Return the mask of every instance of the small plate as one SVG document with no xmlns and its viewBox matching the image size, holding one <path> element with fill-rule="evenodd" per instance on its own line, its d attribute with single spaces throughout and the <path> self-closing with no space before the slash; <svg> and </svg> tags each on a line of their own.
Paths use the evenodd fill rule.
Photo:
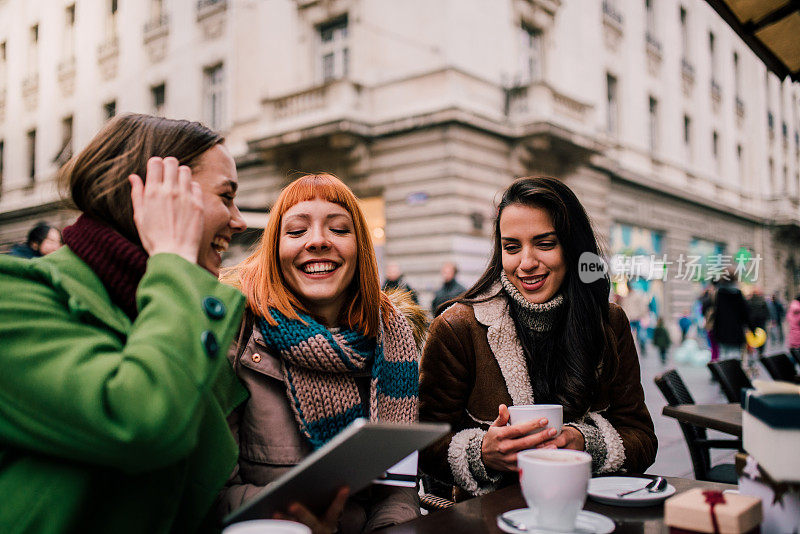
<svg viewBox="0 0 800 534">
<path fill-rule="evenodd" d="M 618 506 L 641 507 L 657 505 L 676 492 L 675 486 L 668 484 L 664 491 L 656 493 L 649 493 L 644 490 L 621 497 L 617 497 L 618 493 L 644 487 L 653 479 L 648 478 L 608 476 L 610 477 L 600 477 L 591 479 L 588 486 L 588 493 L 589 497 L 600 503 Z"/>
<path fill-rule="evenodd" d="M 512 534 L 553 534 L 557 531 L 534 527 L 534 516 L 533 511 L 529 508 L 522 508 L 503 513 L 497 517 L 497 526 L 503 531 Z M 581 534 L 608 534 L 614 531 L 615 527 L 615 523 L 609 518 L 600 514 L 584 510 L 578 513 L 576 520 L 575 531 Z M 526 525 L 529 530 L 521 530 L 513 527 L 503 521 L 500 516 L 503 516 Z"/>
</svg>

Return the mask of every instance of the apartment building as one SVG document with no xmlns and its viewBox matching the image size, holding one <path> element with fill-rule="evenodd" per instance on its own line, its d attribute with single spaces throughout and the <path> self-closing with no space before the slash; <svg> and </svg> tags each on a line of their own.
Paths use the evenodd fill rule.
<svg viewBox="0 0 800 534">
<path fill-rule="evenodd" d="M 425 300 L 437 286 L 439 266 L 446 261 L 457 261 L 464 282 L 475 280 L 488 259 L 496 195 L 516 176 L 544 173 L 561 178 L 578 193 L 614 258 L 642 257 L 663 259 L 665 277 L 642 281 L 660 314 L 673 317 L 687 307 L 701 286 L 704 271 L 678 273 L 680 259 L 760 257 L 755 281 L 771 291 L 800 289 L 800 138 L 800 85 L 776 79 L 704 0 L 245 0 L 0 0 L 0 243 L 18 240 L 30 223 L 43 217 L 66 221 L 70 215 L 58 209 L 52 180 L 58 165 L 85 144 L 110 115 L 131 110 L 201 120 L 223 131 L 240 168 L 240 202 L 257 230 L 281 187 L 299 172 L 332 171 L 344 179 L 362 199 L 382 262 L 397 262 Z M 227 260 L 234 261 L 258 232 L 246 234 Z M 625 292 L 618 267 L 617 290 Z"/>
</svg>

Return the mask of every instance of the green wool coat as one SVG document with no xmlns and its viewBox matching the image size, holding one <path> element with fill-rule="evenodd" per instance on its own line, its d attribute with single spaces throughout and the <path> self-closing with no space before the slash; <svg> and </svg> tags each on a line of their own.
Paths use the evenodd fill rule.
<svg viewBox="0 0 800 534">
<path fill-rule="evenodd" d="M 196 531 L 237 461 L 237 448 L 225 418 L 248 395 L 234 376 L 225 356 L 243 313 L 244 297 L 235 289 L 222 285 L 204 269 L 170 253 L 150 257 L 136 296 L 139 315 L 133 323 L 110 299 L 101 281 L 88 266 L 66 246 L 36 261 L 0 256 L 0 478 L 0 533 L 92 532 L 149 533 Z"/>
</svg>

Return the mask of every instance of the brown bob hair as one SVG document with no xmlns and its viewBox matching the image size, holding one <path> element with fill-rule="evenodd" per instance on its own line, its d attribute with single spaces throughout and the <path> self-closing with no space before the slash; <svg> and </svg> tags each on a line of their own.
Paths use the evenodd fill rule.
<svg viewBox="0 0 800 534">
<path fill-rule="evenodd" d="M 139 244 L 140 240 L 133 218 L 129 175 L 137 174 L 145 181 L 147 161 L 152 157 L 175 157 L 181 165 L 186 165 L 196 170 L 200 156 L 209 149 L 225 141 L 223 137 L 200 123 L 181 120 L 176 120 L 142 114 L 124 114 L 111 119 L 80 153 L 71 159 L 59 170 L 57 180 L 61 191 L 75 207 L 87 215 L 109 225 L 130 241 Z"/>
<path fill-rule="evenodd" d="M 354 194 L 341 180 L 330 174 L 308 174 L 297 179 L 283 189 L 270 212 L 266 228 L 260 242 L 249 256 L 242 263 L 223 274 L 223 281 L 239 287 L 247 298 L 249 308 L 273 325 L 277 324 L 268 311 L 273 308 L 287 317 L 299 319 L 297 310 L 310 313 L 290 290 L 280 269 L 279 244 L 282 218 L 288 209 L 301 202 L 318 199 L 338 204 L 348 211 L 353 220 L 357 249 L 357 268 L 349 289 L 349 306 L 341 311 L 339 321 L 371 338 L 379 333 L 379 309 L 386 318 L 391 306 L 388 298 L 380 289 L 376 257 L 366 220 Z"/>
</svg>

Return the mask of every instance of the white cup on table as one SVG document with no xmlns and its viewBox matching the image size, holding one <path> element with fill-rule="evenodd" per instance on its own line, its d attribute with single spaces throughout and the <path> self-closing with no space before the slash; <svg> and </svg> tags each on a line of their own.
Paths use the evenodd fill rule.
<svg viewBox="0 0 800 534">
<path fill-rule="evenodd" d="M 560 434 L 563 423 L 563 407 L 559 404 L 534 404 L 530 405 L 516 405 L 508 407 L 510 418 L 509 423 L 513 425 L 543 418 L 548 420 L 547 426 L 535 430 L 529 434 L 535 434 L 547 428 L 553 428 L 557 430 L 556 436 Z"/>
<path fill-rule="evenodd" d="M 577 516 L 584 504 L 591 475 L 591 457 L 587 452 L 564 449 L 533 449 L 518 453 L 517 459 L 521 489 L 524 499 L 534 515 L 536 527 L 572 533 L 575 527 Z"/>
<path fill-rule="evenodd" d="M 300 523 L 284 520 L 265 519 L 261 520 L 250 520 L 231 524 L 222 531 L 222 534 L 312 534 L 311 529 L 305 525 Z"/>
</svg>

